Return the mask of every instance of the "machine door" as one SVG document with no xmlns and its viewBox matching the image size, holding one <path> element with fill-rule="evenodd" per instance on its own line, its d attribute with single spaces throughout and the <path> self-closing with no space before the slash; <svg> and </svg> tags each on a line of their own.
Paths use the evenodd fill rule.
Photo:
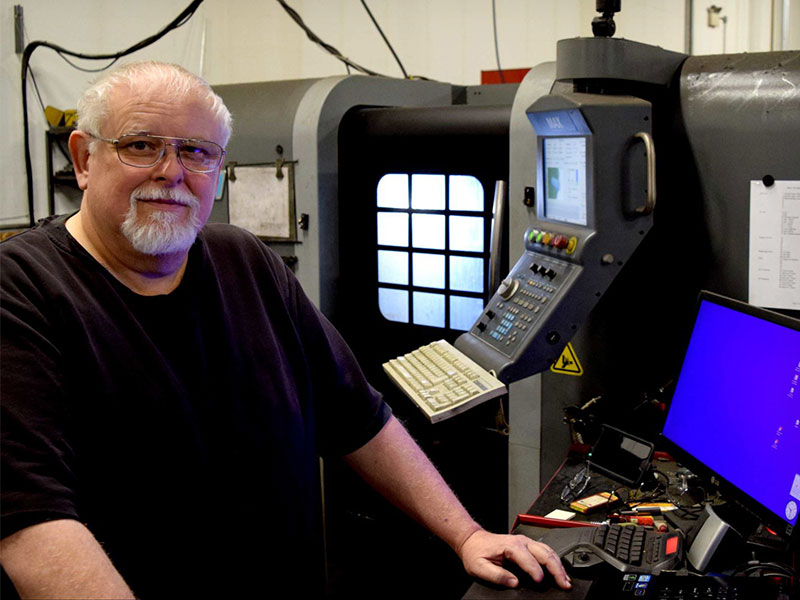
<svg viewBox="0 0 800 600">
<path fill-rule="evenodd" d="M 347 114 L 340 127 L 339 175 L 340 179 L 340 290 L 333 319 L 358 357 L 369 378 L 385 392 L 394 391 L 382 371 L 381 363 L 437 339 L 453 340 L 473 325 L 493 291 L 487 281 L 491 264 L 492 219 L 496 182 L 507 180 L 509 107 L 452 106 L 440 108 L 362 108 Z M 403 411 L 404 399 L 394 402 L 393 409 Z M 500 273 L 506 273 L 508 265 L 497 265 Z M 497 249 L 499 258 L 507 255 L 503 247 Z"/>
</svg>

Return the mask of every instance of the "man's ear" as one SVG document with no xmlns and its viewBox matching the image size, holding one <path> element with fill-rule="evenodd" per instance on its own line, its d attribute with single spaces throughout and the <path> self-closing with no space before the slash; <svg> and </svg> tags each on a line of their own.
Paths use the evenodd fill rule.
<svg viewBox="0 0 800 600">
<path fill-rule="evenodd" d="M 88 185 L 89 159 L 90 155 L 89 150 L 89 145 L 92 140 L 88 134 L 82 131 L 76 130 L 71 133 L 68 144 L 72 158 L 75 176 L 81 190 L 85 190 Z"/>
</svg>

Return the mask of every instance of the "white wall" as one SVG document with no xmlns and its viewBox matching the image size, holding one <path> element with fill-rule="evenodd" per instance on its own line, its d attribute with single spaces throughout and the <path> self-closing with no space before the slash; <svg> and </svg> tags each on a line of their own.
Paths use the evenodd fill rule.
<svg viewBox="0 0 800 600">
<path fill-rule="evenodd" d="M 0 76 L 2 80 L 0 113 L 6 142 L 0 149 L 4 178 L 0 207 L 0 226 L 27 222 L 27 214 L 20 90 L 20 56 L 14 54 L 13 5 L 22 4 L 28 41 L 45 40 L 85 54 L 119 51 L 158 31 L 188 5 L 190 0 L 0 0 Z M 174 61 L 202 74 L 213 84 L 319 77 L 346 73 L 345 66 L 310 42 L 277 2 L 265 0 L 206 0 L 189 23 L 131 58 Z M 410 74 L 460 84 L 479 84 L 481 70 L 496 69 L 492 25 L 492 0 L 368 0 L 369 5 Z M 501 64 L 505 68 L 528 67 L 554 59 L 557 39 L 591 35 L 591 21 L 595 14 L 595 0 L 496 0 Z M 287 0 L 314 32 L 354 61 L 385 75 L 398 76 L 402 73 L 358 0 Z M 616 17 L 617 36 L 684 52 L 684 0 L 624 0 L 622 12 Z M 727 47 L 728 52 L 767 50 L 771 39 L 770 7 L 774 0 L 715 0 L 728 14 Z M 94 76 L 73 69 L 49 49 L 38 48 L 30 61 L 45 104 L 63 109 L 74 108 L 77 96 Z M 45 122 L 29 80 L 28 104 L 31 133 L 37 218 L 46 214 L 46 191 L 44 145 Z M 722 52 L 719 30 L 705 28 L 705 3 L 694 2 L 695 54 Z M 77 206 L 77 193 L 70 198 L 59 197 L 58 212 Z M 79 61 L 84 66 L 95 69 L 103 64 L 97 61 Z M 793 7 L 800 13 L 800 0 L 790 0 Z"/>
</svg>

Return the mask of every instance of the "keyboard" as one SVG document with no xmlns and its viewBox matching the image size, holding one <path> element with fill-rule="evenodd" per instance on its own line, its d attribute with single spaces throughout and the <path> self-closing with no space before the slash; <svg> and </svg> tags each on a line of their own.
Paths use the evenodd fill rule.
<svg viewBox="0 0 800 600">
<path fill-rule="evenodd" d="M 452 417 L 490 399 L 506 394 L 506 386 L 468 357 L 444 340 L 439 340 L 383 364 L 384 370 L 393 381 L 415 404 L 427 417 L 433 423 Z"/>
<path fill-rule="evenodd" d="M 589 597 L 593 600 L 749 600 L 787 600 L 791 599 L 790 582 L 778 577 L 735 577 L 679 575 L 665 574 L 657 575 L 626 573 L 598 583 L 592 587 Z"/>
<path fill-rule="evenodd" d="M 684 539 L 680 532 L 657 532 L 650 528 L 633 525 L 606 524 L 595 527 L 589 527 L 554 529 L 546 532 L 537 540 L 548 545 L 568 564 L 577 569 L 595 566 L 604 562 L 623 572 L 658 574 L 662 571 L 676 569 L 682 564 L 684 552 Z"/>
</svg>

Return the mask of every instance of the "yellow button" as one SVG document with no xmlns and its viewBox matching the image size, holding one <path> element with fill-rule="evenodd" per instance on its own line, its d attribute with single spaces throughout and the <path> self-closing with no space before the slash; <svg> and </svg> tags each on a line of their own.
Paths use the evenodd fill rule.
<svg viewBox="0 0 800 600">
<path fill-rule="evenodd" d="M 565 254 L 573 254 L 577 247 L 578 241 L 577 237 L 574 236 L 569 239 L 565 252 L 567 253 Z"/>
</svg>

